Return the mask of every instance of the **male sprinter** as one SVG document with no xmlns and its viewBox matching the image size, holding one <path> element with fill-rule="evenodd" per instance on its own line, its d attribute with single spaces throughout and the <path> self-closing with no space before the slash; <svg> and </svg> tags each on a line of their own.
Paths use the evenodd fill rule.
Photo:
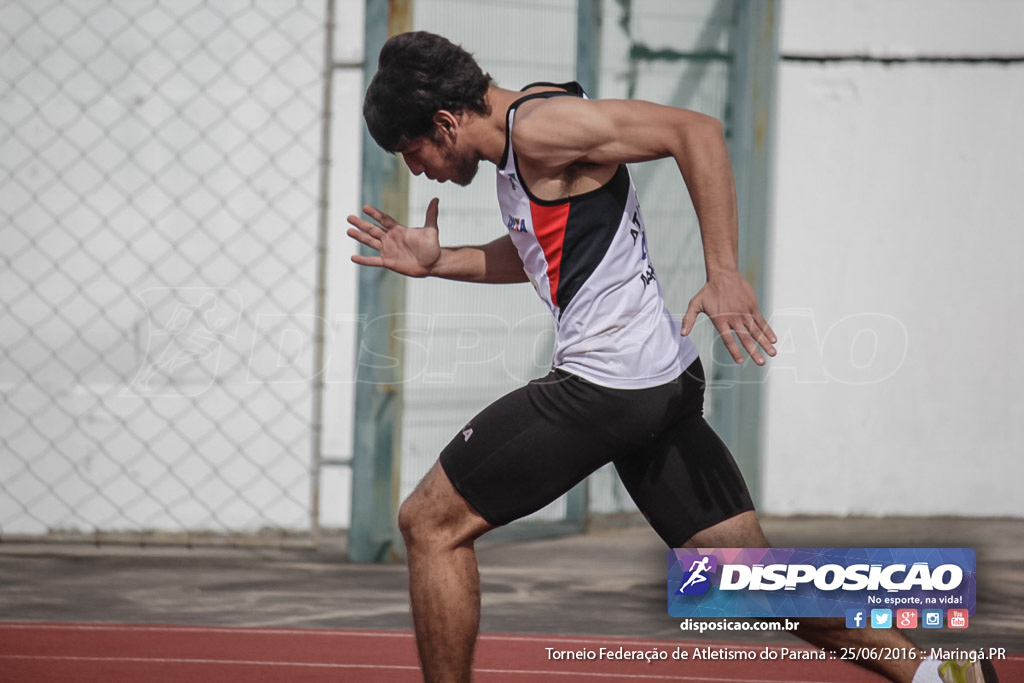
<svg viewBox="0 0 1024 683">
<path fill-rule="evenodd" d="M 658 534 L 671 547 L 767 547 L 748 492 L 729 452 L 702 418 L 704 375 L 689 333 L 699 312 L 710 316 L 736 363 L 743 363 L 743 348 L 759 366 L 774 353 L 775 335 L 759 311 L 753 291 L 737 269 L 737 208 L 733 178 L 720 123 L 699 113 L 638 101 L 590 101 L 576 84 L 537 84 L 518 92 L 499 88 L 466 51 L 439 36 L 417 31 L 393 37 L 384 46 L 363 107 L 370 134 L 383 149 L 401 154 L 413 174 L 468 185 L 484 159 L 497 167 L 497 193 L 507 234 L 482 246 L 439 247 L 437 198 L 429 202 L 424 228 L 409 229 L 374 207 L 363 207 L 372 222 L 351 215 L 349 235 L 378 254 L 352 257 L 357 264 L 386 268 L 405 275 L 488 283 L 530 282 L 555 318 L 556 339 L 551 373 L 503 397 L 479 414 L 456 436 L 399 511 L 399 525 L 407 545 L 412 611 L 422 669 L 427 682 L 469 682 L 480 613 L 480 586 L 473 541 L 485 533 L 544 507 L 602 465 L 612 461 L 626 488 Z M 667 311 L 647 250 L 643 219 L 626 165 L 668 157 L 676 160 L 698 216 L 708 280 L 690 303 L 679 332 Z M 801 620 L 801 637 L 820 646 L 905 647 L 912 645 L 895 631 L 845 629 L 845 620 Z M 896 682 L 942 681 L 935 663 L 908 660 L 862 662 Z"/>
</svg>

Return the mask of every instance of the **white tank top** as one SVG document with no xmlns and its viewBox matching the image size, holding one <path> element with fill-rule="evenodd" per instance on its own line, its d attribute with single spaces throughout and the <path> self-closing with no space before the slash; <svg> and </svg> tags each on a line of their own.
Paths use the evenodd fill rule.
<svg viewBox="0 0 1024 683">
<path fill-rule="evenodd" d="M 560 91 L 547 91 L 524 96 L 508 109 L 505 153 L 497 169 L 497 194 L 503 218 L 524 265 L 526 275 L 555 318 L 556 334 L 552 365 L 602 386 L 623 389 L 649 388 L 676 379 L 697 358 L 697 350 L 689 338 L 679 335 L 679 323 L 667 312 L 662 292 L 649 256 L 643 220 L 635 190 L 626 166 L 620 166 L 608 184 L 585 194 L 554 201 L 539 200 L 521 181 L 511 140 L 516 110 L 521 103 L 538 97 L 585 96 L 577 84 L 565 84 Z"/>
</svg>

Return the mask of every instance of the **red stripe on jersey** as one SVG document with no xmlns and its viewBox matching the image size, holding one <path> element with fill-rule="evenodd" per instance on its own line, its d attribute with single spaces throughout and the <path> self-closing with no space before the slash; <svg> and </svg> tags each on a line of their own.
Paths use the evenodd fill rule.
<svg viewBox="0 0 1024 683">
<path fill-rule="evenodd" d="M 549 206 L 541 205 L 531 201 L 531 215 L 535 235 L 545 255 L 547 263 L 547 273 L 550 287 L 551 301 L 556 306 L 560 306 L 557 296 L 565 230 L 569 216 L 570 202 Z"/>
</svg>

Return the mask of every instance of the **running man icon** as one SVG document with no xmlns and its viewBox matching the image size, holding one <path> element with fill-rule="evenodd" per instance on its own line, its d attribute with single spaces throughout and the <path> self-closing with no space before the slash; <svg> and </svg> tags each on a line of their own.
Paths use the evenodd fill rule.
<svg viewBox="0 0 1024 683">
<path fill-rule="evenodd" d="M 693 559 L 688 570 L 689 574 L 687 578 L 679 589 L 679 593 L 685 595 L 700 594 L 707 591 L 708 585 L 700 585 L 709 582 L 706 573 L 715 571 L 717 567 L 716 557 L 708 555 L 704 555 Z"/>
</svg>

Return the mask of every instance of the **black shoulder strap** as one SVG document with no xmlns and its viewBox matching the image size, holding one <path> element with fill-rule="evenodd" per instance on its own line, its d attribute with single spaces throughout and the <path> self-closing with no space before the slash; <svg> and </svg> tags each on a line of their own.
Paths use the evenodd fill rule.
<svg viewBox="0 0 1024 683">
<path fill-rule="evenodd" d="M 528 85 L 521 89 L 521 92 L 536 87 L 550 87 L 559 88 L 559 90 L 550 90 L 527 94 L 513 102 L 509 107 L 509 112 L 515 109 L 523 103 L 535 99 L 544 99 L 554 97 L 565 96 L 586 97 L 582 87 L 578 82 L 571 82 L 559 84 L 544 82 L 537 82 Z"/>
<path fill-rule="evenodd" d="M 511 103 L 506 112 L 506 142 L 505 149 L 499 164 L 499 168 L 504 168 L 508 161 L 511 143 L 511 137 L 508 122 L 512 114 L 521 104 L 534 99 L 548 98 L 564 96 L 586 97 L 582 86 L 574 81 L 560 84 L 544 82 L 532 83 L 524 87 L 522 91 L 535 87 L 550 87 L 559 88 L 559 90 L 551 90 L 527 94 Z"/>
<path fill-rule="evenodd" d="M 535 87 L 551 87 L 558 88 L 569 94 L 585 97 L 585 92 L 581 84 L 575 81 L 571 81 L 563 83 L 543 82 L 537 82 L 531 83 L 521 88 L 521 91 L 525 91 Z"/>
</svg>

